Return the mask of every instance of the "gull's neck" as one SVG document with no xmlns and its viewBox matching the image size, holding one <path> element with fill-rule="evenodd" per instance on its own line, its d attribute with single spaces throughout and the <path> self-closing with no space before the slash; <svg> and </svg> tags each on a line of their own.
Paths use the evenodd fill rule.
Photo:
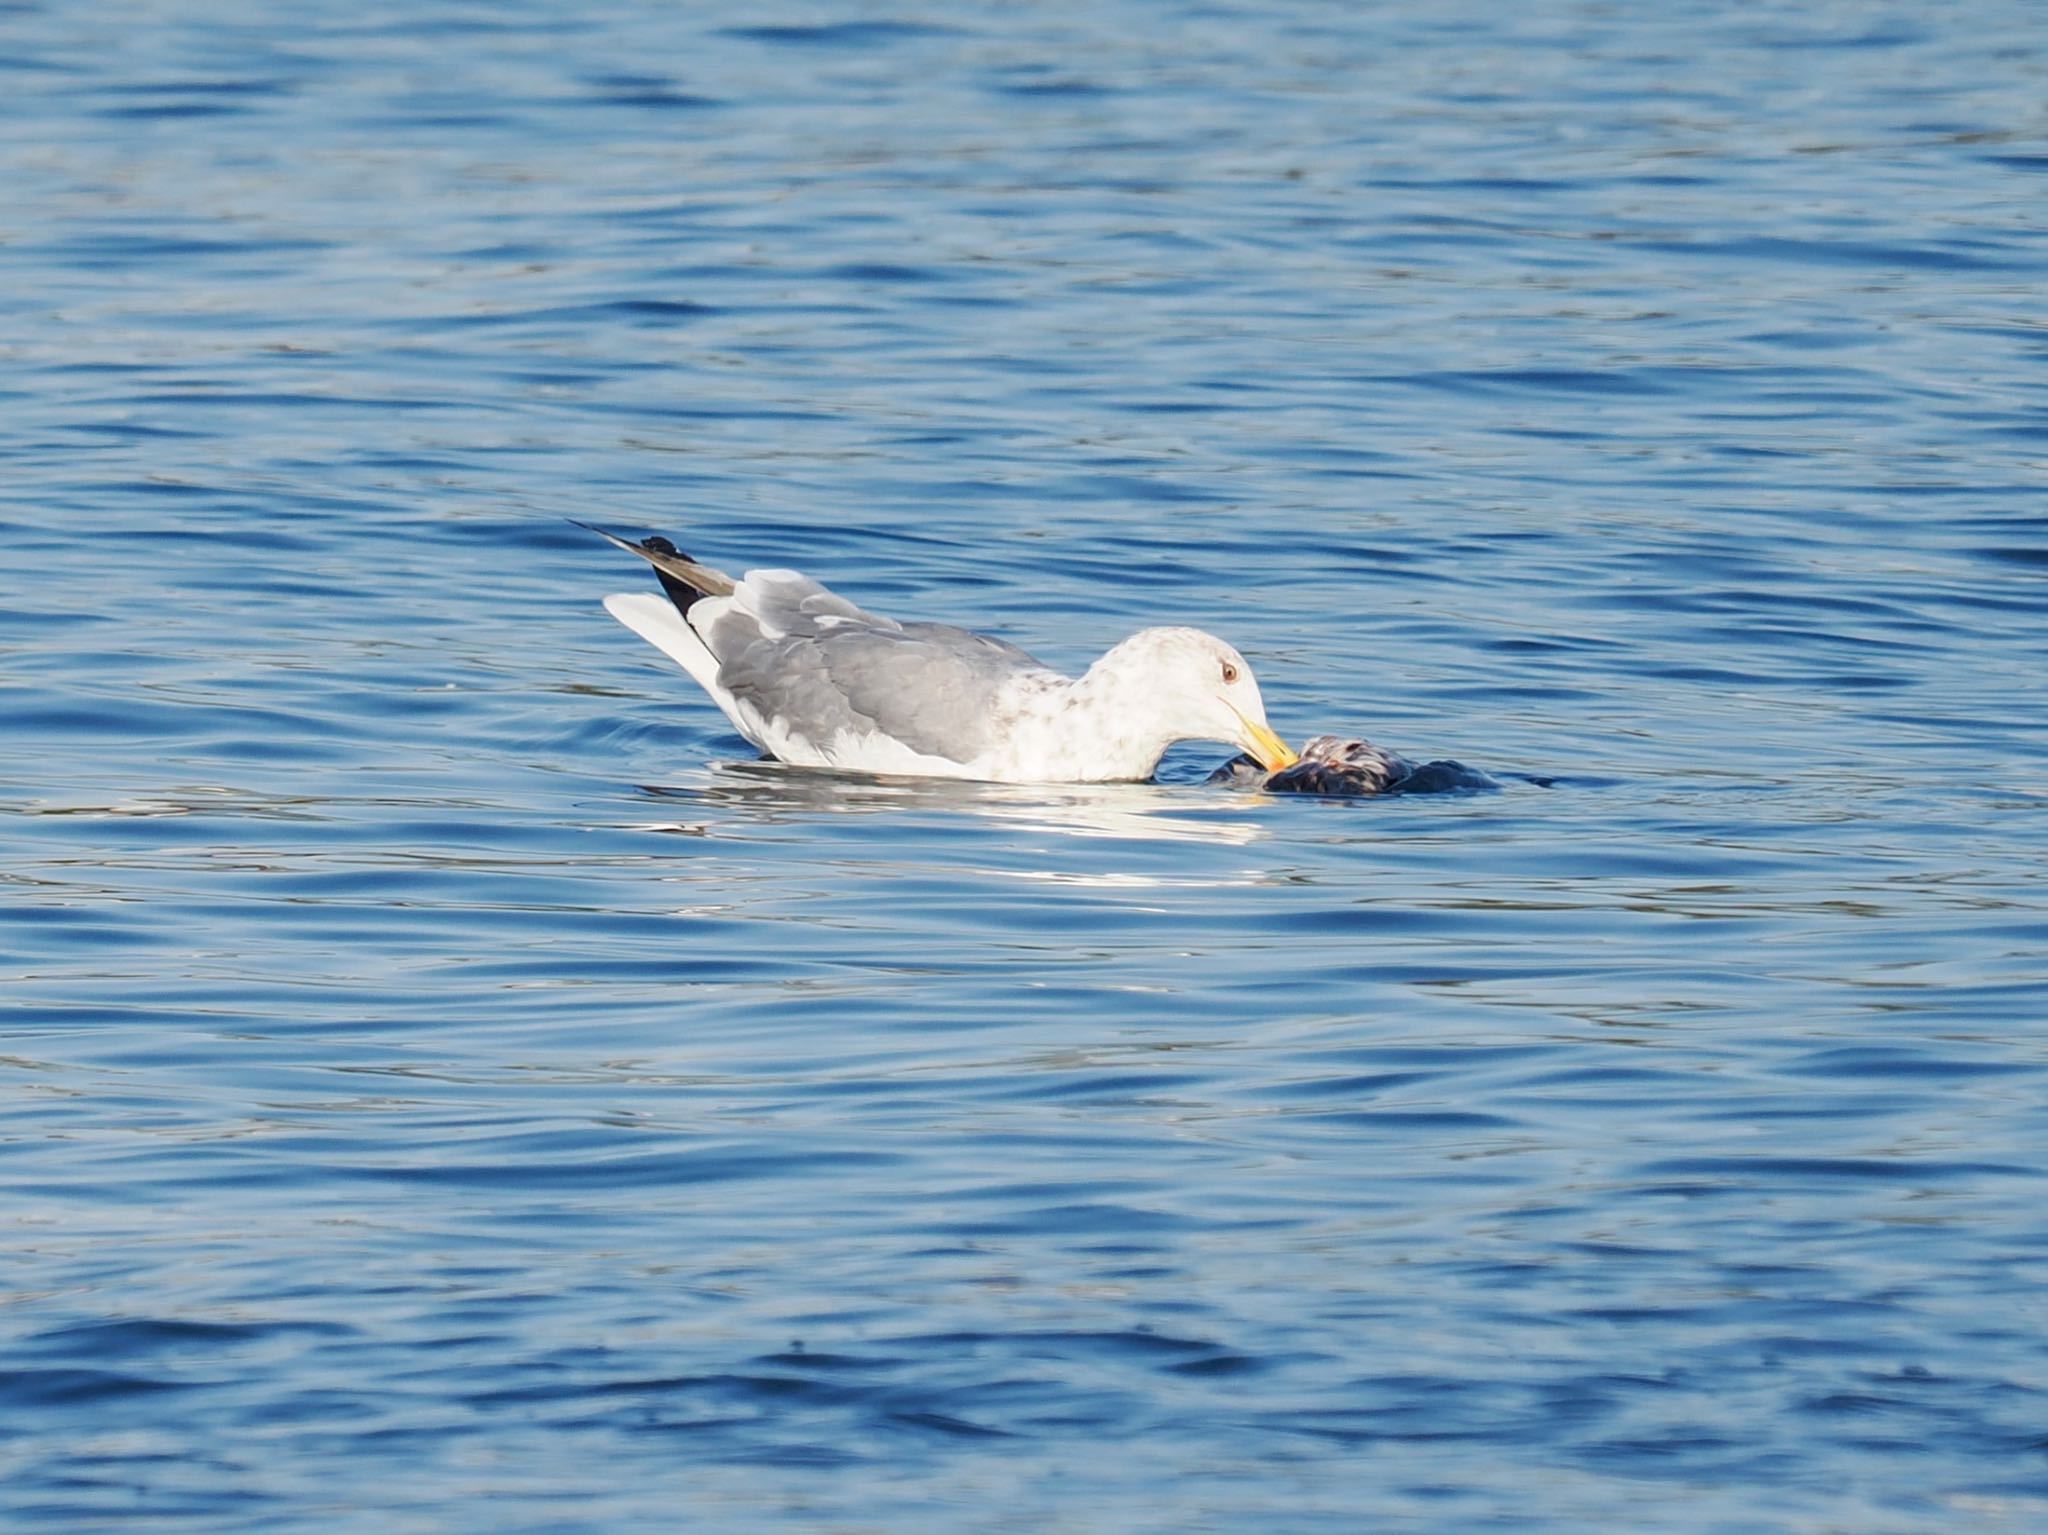
<svg viewBox="0 0 2048 1535">
<path fill-rule="evenodd" d="M 1122 646 L 1105 655 L 1069 687 L 1069 718 L 1087 722 L 1083 733 L 1092 740 L 1104 766 L 1101 778 L 1116 780 L 1149 780 L 1168 748 L 1179 738 L 1162 709 L 1157 685 L 1151 678 L 1117 666 Z"/>
<path fill-rule="evenodd" d="M 1118 661 L 1122 645 L 1105 655 L 1080 678 L 1069 678 L 1046 670 L 1017 679 L 1006 702 L 1012 720 L 1002 745 L 980 764 L 988 777 L 1017 782 L 1109 782 L 1149 780 L 1169 746 L 1179 737 L 1168 723 L 1151 680 Z"/>
</svg>

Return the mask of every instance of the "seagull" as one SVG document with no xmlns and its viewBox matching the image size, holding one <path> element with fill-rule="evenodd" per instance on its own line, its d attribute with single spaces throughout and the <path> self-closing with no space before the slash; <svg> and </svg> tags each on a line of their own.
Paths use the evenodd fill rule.
<svg viewBox="0 0 2048 1535">
<path fill-rule="evenodd" d="M 900 622 L 868 612 L 793 569 L 752 569 L 737 579 L 693 559 L 659 534 L 636 541 L 578 522 L 653 567 L 663 592 L 618 593 L 603 598 L 609 614 L 684 667 L 747 740 L 768 756 L 793 766 L 1010 783 L 1115 782 L 1149 780 L 1169 745 L 1182 740 L 1218 741 L 1241 748 L 1272 772 L 1299 760 L 1267 724 L 1258 685 L 1240 652 L 1210 634 L 1187 627 L 1145 628 L 1113 648 L 1078 678 L 1063 675 L 1006 641 L 935 622 Z"/>
</svg>

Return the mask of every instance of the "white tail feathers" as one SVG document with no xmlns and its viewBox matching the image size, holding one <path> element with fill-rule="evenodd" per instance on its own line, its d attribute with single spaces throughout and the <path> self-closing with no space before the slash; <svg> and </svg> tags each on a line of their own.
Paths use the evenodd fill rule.
<svg viewBox="0 0 2048 1535">
<path fill-rule="evenodd" d="M 653 593 L 615 593 L 603 598 L 604 606 L 613 617 L 681 665 L 722 707 L 725 700 L 717 681 L 718 664 L 701 639 L 667 598 Z"/>
</svg>

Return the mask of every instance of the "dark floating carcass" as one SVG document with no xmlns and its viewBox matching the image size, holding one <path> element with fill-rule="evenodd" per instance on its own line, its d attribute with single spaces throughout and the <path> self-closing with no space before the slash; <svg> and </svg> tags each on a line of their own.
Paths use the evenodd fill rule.
<svg viewBox="0 0 2048 1535">
<path fill-rule="evenodd" d="M 1365 740 L 1322 735 L 1304 745 L 1298 763 L 1270 773 L 1249 755 L 1241 754 L 1215 770 L 1206 781 L 1213 785 L 1335 797 L 1359 797 L 1389 794 L 1472 792 L 1499 788 L 1491 776 L 1452 760 L 1437 760 L 1418 765 L 1391 751 Z"/>
</svg>

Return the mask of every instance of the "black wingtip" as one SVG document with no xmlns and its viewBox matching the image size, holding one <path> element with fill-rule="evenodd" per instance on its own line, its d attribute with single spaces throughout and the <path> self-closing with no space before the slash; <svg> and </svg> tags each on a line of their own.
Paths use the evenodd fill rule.
<svg viewBox="0 0 2048 1535">
<path fill-rule="evenodd" d="M 589 523 L 573 518 L 566 518 L 572 525 L 594 533 L 622 549 L 637 553 L 649 551 L 684 560 L 693 560 L 692 556 L 681 550 L 669 538 L 656 534 L 636 541 Z"/>
<path fill-rule="evenodd" d="M 652 553 L 687 561 L 692 558 L 664 535 L 651 535 L 637 542 L 577 519 L 567 518 L 571 524 L 597 534 L 616 546 L 633 553 L 646 554 Z M 692 605 L 706 595 L 655 564 L 653 571 L 662 589 L 681 614 L 686 617 Z"/>
</svg>

